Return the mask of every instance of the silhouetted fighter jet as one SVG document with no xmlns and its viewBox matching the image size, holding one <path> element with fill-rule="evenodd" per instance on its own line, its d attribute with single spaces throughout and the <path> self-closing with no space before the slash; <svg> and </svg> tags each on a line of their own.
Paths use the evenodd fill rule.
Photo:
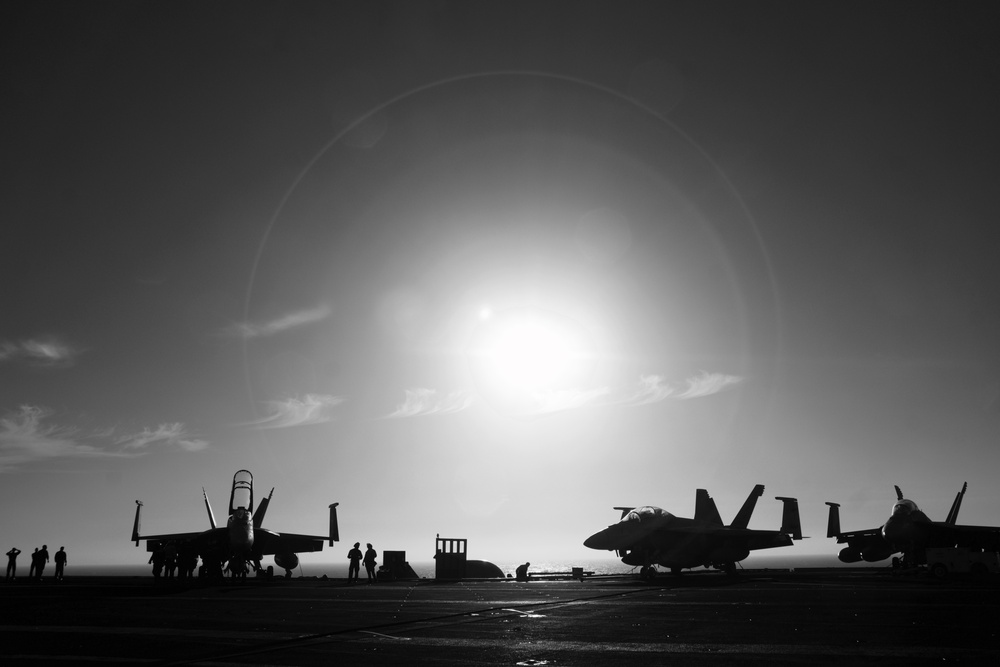
<svg viewBox="0 0 1000 667">
<path fill-rule="evenodd" d="M 201 557 L 210 573 L 222 573 L 222 563 L 227 563 L 233 575 L 246 574 L 248 564 L 256 571 L 261 570 L 260 559 L 266 555 L 274 555 L 274 562 L 289 574 L 298 564 L 297 553 L 321 551 L 325 540 L 332 546 L 339 538 L 336 507 L 338 503 L 329 505 L 329 536 L 320 536 L 280 533 L 263 527 L 262 523 L 274 490 L 262 500 L 254 515 L 253 476 L 248 470 L 239 470 L 234 474 L 227 527 L 218 527 L 207 495 L 203 487 L 203 495 L 211 527 L 207 531 L 144 536 L 140 535 L 140 517 L 142 502 L 138 500 L 131 539 L 138 547 L 140 540 L 147 540 L 147 550 L 152 553 L 171 544 L 179 551 L 186 549 Z"/>
<path fill-rule="evenodd" d="M 777 497 L 783 504 L 782 527 L 778 530 L 755 530 L 747 527 L 758 497 L 763 494 L 764 485 L 756 485 L 729 527 L 724 525 L 714 501 L 704 489 L 697 489 L 695 515 L 693 519 L 677 517 L 658 507 L 615 507 L 623 513 L 620 521 L 589 537 L 583 544 L 589 548 L 616 551 L 625 564 L 642 567 L 639 574 L 650 579 L 656 575 L 655 565 L 667 566 L 675 575 L 683 569 L 702 566 L 720 569 L 731 574 L 735 572 L 736 563 L 746 558 L 750 551 L 791 545 L 802 537 L 797 501 L 793 498 Z"/>
<path fill-rule="evenodd" d="M 894 486 L 898 498 L 892 508 L 890 516 L 882 526 L 858 531 L 840 532 L 839 503 L 829 502 L 828 537 L 837 537 L 837 542 L 848 544 L 839 552 L 839 559 L 846 563 L 880 561 L 901 552 L 903 556 L 902 562 L 897 558 L 893 559 L 893 566 L 911 566 L 925 563 L 925 549 L 960 547 L 995 551 L 1000 549 L 1000 527 L 957 525 L 957 518 L 967 487 L 967 482 L 956 497 L 944 522 L 931 521 L 917 506 L 915 502 L 904 498 L 899 486 Z"/>
</svg>

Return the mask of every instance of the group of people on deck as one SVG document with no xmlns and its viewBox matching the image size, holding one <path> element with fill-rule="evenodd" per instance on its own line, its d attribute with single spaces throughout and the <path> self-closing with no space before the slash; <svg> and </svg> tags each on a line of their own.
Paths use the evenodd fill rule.
<svg viewBox="0 0 1000 667">
<path fill-rule="evenodd" d="M 50 560 L 47 545 L 43 545 L 41 549 L 37 548 L 32 553 L 28 579 L 37 581 L 41 580 L 45 566 Z M 64 569 L 68 562 L 68 557 L 63 545 L 53 557 L 56 566 L 54 579 L 60 582 L 64 577 Z M 8 562 L 6 573 L 6 581 L 13 581 L 16 577 L 16 557 L 23 552 L 14 546 L 7 552 Z"/>
<path fill-rule="evenodd" d="M 366 570 L 369 584 L 374 583 L 376 579 L 376 573 L 375 569 L 377 562 L 377 553 L 373 548 L 371 543 L 366 543 L 367 548 L 363 555 L 360 549 L 360 542 L 356 542 L 347 555 L 349 562 L 349 574 L 348 578 L 349 582 L 356 582 L 359 578 L 360 564 L 363 560 Z"/>
</svg>

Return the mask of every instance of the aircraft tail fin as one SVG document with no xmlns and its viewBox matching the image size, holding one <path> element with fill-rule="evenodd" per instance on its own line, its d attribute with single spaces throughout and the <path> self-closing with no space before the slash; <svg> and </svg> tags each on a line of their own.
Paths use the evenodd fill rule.
<svg viewBox="0 0 1000 667">
<path fill-rule="evenodd" d="M 140 539 L 140 519 L 142 503 L 140 500 L 135 500 L 137 506 L 134 521 L 131 541 L 134 541 L 135 546 L 139 546 Z"/>
<path fill-rule="evenodd" d="M 840 505 L 838 503 L 826 502 L 829 507 L 827 537 L 839 537 L 841 532 L 840 525 L 839 509 Z"/>
<path fill-rule="evenodd" d="M 203 486 L 203 496 L 211 527 L 213 529 L 217 528 L 217 524 L 214 515 L 210 502 L 207 496 L 207 493 Z"/>
<path fill-rule="evenodd" d="M 754 510 L 757 499 L 763 495 L 764 489 L 764 485 L 759 484 L 754 487 L 730 526 L 734 528 L 747 528 L 749 521 Z"/>
<path fill-rule="evenodd" d="M 903 494 L 899 486 L 894 484 L 894 488 L 897 496 L 897 501 L 902 500 L 904 499 Z"/>
<path fill-rule="evenodd" d="M 724 525 L 715 503 L 713 499 L 709 496 L 708 491 L 704 489 L 696 489 L 696 503 L 694 520 L 720 526 Z"/>
<path fill-rule="evenodd" d="M 253 515 L 253 525 L 255 529 L 259 529 L 261 526 L 275 488 L 272 487 L 270 494 L 266 497 L 262 499 L 258 505 L 257 511 Z"/>
<path fill-rule="evenodd" d="M 801 525 L 797 500 L 798 499 L 786 497 L 776 497 L 776 499 L 782 501 L 783 505 L 781 532 L 791 535 L 792 539 L 801 541 L 802 537 Z"/>
<path fill-rule="evenodd" d="M 957 495 L 946 518 L 946 523 L 952 525 L 956 524 L 959 512 L 967 487 L 967 482 L 964 483 L 961 491 Z"/>
<path fill-rule="evenodd" d="M 334 503 L 329 506 L 330 511 L 329 524 L 329 546 L 333 546 L 335 541 L 340 541 L 339 528 L 336 509 L 339 503 Z"/>
</svg>

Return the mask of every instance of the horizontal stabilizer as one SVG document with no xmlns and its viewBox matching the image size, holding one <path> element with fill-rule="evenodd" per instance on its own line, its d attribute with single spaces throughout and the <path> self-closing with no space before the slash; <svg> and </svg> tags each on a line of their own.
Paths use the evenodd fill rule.
<svg viewBox="0 0 1000 667">
<path fill-rule="evenodd" d="M 776 497 L 776 499 L 782 501 L 783 505 L 781 532 L 791 535 L 792 539 L 797 540 L 802 540 L 801 524 L 798 507 L 797 499 L 786 497 Z"/>
<path fill-rule="evenodd" d="M 826 502 L 826 504 L 830 507 L 829 511 L 827 537 L 839 537 L 841 533 L 840 525 L 839 510 L 840 505 L 838 503 Z"/>
</svg>

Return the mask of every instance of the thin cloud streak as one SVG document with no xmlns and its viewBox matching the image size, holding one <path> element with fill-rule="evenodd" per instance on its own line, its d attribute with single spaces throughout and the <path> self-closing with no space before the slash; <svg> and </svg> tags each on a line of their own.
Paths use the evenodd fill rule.
<svg viewBox="0 0 1000 667">
<path fill-rule="evenodd" d="M 617 406 L 642 406 L 661 402 L 665 400 L 687 400 L 706 397 L 720 392 L 731 386 L 743 381 L 741 377 L 724 374 L 703 372 L 699 375 L 685 380 L 677 386 L 667 383 L 662 376 L 653 374 L 640 376 L 638 388 L 628 395 L 615 394 L 610 387 L 599 387 L 587 389 L 571 389 L 532 394 L 534 406 L 527 414 L 543 414 L 585 408 Z"/>
<path fill-rule="evenodd" d="M 624 405 L 640 406 L 660 402 L 667 399 L 684 400 L 706 397 L 721 392 L 727 388 L 743 381 L 742 377 L 718 373 L 709 373 L 703 371 L 700 375 L 684 380 L 685 386 L 681 391 L 667 383 L 661 375 L 646 375 L 640 377 L 639 388 L 634 394 L 618 403 Z"/>
<path fill-rule="evenodd" d="M 146 428 L 138 433 L 119 437 L 116 442 L 128 449 L 135 449 L 142 450 L 152 446 L 176 446 L 191 452 L 204 450 L 208 445 L 208 441 L 195 437 L 188 433 L 183 423 L 177 422 L 159 425 L 156 429 Z"/>
<path fill-rule="evenodd" d="M 435 389 L 425 388 L 405 389 L 405 399 L 393 412 L 384 418 L 392 419 L 425 416 L 453 414 L 464 410 L 472 406 L 474 402 L 473 395 L 466 391 L 458 390 L 441 396 Z"/>
<path fill-rule="evenodd" d="M 51 339 L 30 339 L 16 342 L 8 341 L 0 341 L 0 362 L 12 361 L 22 361 L 30 364 L 51 366 L 56 365 L 68 365 L 74 362 L 79 352 L 70 346 L 57 340 Z"/>
<path fill-rule="evenodd" d="M 16 412 L 0 417 L 0 472 L 8 472 L 20 466 L 34 461 L 68 457 L 132 457 L 138 454 L 119 451 L 111 451 L 81 442 L 82 437 L 79 428 L 43 423 L 51 416 L 51 412 L 41 407 L 23 404 Z"/>
<path fill-rule="evenodd" d="M 673 395 L 674 391 L 670 385 L 665 383 L 661 375 L 646 375 L 640 377 L 639 383 L 639 387 L 635 394 L 622 403 L 632 405 L 644 405 L 659 402 L 668 398 Z"/>
<path fill-rule="evenodd" d="M 737 376 L 715 373 L 702 372 L 702 374 L 696 377 L 687 379 L 688 386 L 687 389 L 678 395 L 678 399 L 685 399 L 700 398 L 718 393 L 729 387 L 742 382 L 743 378 Z"/>
<path fill-rule="evenodd" d="M 281 317 L 262 324 L 256 324 L 247 322 L 235 324 L 225 330 L 224 334 L 240 337 L 246 339 L 269 337 L 285 331 L 309 324 L 321 321 L 329 317 L 333 311 L 326 304 L 317 307 L 287 314 Z"/>
<path fill-rule="evenodd" d="M 324 423 L 332 421 L 333 417 L 330 413 L 332 409 L 345 401 L 342 397 L 319 394 L 307 394 L 300 398 L 290 398 L 280 401 L 267 401 L 268 416 L 248 423 L 243 425 L 258 429 L 272 429 Z"/>
</svg>

